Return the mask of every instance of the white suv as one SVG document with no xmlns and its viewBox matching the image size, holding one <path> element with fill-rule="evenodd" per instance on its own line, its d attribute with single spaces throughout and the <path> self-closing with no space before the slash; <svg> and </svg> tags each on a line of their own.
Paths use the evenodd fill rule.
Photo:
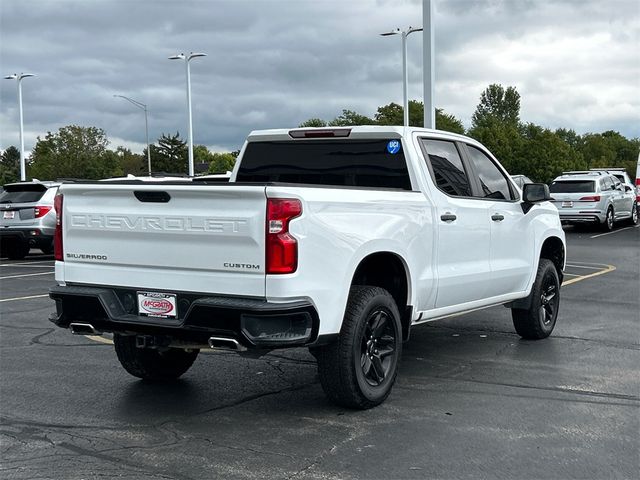
<svg viewBox="0 0 640 480">
<path fill-rule="evenodd" d="M 558 210 L 562 224 L 594 224 L 602 226 L 606 230 L 612 230 L 616 221 L 627 220 L 634 224 L 638 222 L 638 217 L 634 199 L 626 192 L 624 184 L 614 175 L 602 170 L 596 171 L 583 171 L 565 172 L 554 180 L 550 186 L 550 191 L 554 198 L 554 203 Z"/>
</svg>

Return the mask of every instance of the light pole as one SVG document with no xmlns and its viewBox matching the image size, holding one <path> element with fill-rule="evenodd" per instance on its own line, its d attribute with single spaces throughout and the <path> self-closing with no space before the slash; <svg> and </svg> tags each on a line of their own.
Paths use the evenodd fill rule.
<svg viewBox="0 0 640 480">
<path fill-rule="evenodd" d="M 400 34 L 402 38 L 402 45 L 403 77 L 403 118 L 404 126 L 408 126 L 409 122 L 408 95 L 408 78 L 407 55 L 407 36 L 414 32 L 421 31 L 424 29 L 420 28 L 416 28 L 410 27 L 406 30 L 402 30 L 398 29 L 380 34 L 382 36 L 391 36 Z"/>
<path fill-rule="evenodd" d="M 148 114 L 147 105 L 143 103 L 122 95 L 112 95 L 115 97 L 123 98 L 131 103 L 137 107 L 143 109 L 145 114 L 145 128 L 147 149 L 148 171 L 150 177 L 152 173 L 151 167 L 150 148 L 148 132 Z"/>
<path fill-rule="evenodd" d="M 4 77 L 6 79 L 17 80 L 17 86 L 19 110 L 20 139 L 20 177 L 21 181 L 26 181 L 26 170 L 24 152 L 23 112 L 22 101 L 22 95 L 21 82 L 23 78 L 32 77 L 36 75 L 28 73 L 22 73 L 20 74 L 15 74 Z"/>
<path fill-rule="evenodd" d="M 434 9 L 432 0 L 423 0 L 423 28 L 425 29 L 423 33 L 423 71 L 424 113 L 424 127 L 436 129 L 435 112 L 435 67 L 434 62 L 435 58 L 434 35 Z"/>
<path fill-rule="evenodd" d="M 190 68 L 189 63 L 193 58 L 206 56 L 206 53 L 197 53 L 191 52 L 190 54 L 186 55 L 182 53 L 167 58 L 174 60 L 181 59 L 185 60 L 187 85 L 187 97 L 188 119 L 188 156 L 189 176 L 194 176 L 193 144 L 192 117 L 191 94 Z"/>
</svg>

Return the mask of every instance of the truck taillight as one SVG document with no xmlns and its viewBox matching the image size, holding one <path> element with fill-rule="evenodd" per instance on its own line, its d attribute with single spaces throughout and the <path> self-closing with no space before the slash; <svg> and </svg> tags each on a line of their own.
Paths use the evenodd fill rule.
<svg viewBox="0 0 640 480">
<path fill-rule="evenodd" d="M 36 218 L 40 218 L 45 216 L 53 207 L 49 206 L 38 206 L 34 207 L 34 217 Z"/>
<path fill-rule="evenodd" d="M 56 214 L 56 223 L 54 235 L 54 254 L 55 260 L 60 261 L 64 261 L 62 232 L 63 220 L 62 216 L 63 210 L 63 194 L 57 194 L 54 199 L 54 207 Z"/>
<path fill-rule="evenodd" d="M 296 199 L 275 198 L 267 200 L 266 237 L 266 274 L 286 274 L 295 272 L 297 268 L 298 252 L 297 240 L 289 233 L 289 222 L 302 213 L 302 205 L 300 200 Z"/>
</svg>

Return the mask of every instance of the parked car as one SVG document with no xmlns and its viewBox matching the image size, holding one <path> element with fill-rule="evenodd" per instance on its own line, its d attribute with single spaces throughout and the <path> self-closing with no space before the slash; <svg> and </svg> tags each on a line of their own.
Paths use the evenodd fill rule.
<svg viewBox="0 0 640 480">
<path fill-rule="evenodd" d="M 515 332 L 529 340 L 549 337 L 556 323 L 566 253 L 564 232 L 546 184 L 526 184 L 520 192 L 489 150 L 471 138 L 442 131 L 386 126 L 253 131 L 242 148 L 230 181 L 168 182 L 88 182 L 63 184 L 55 200 L 59 221 L 55 249 L 57 285 L 49 291 L 57 306 L 49 320 L 75 334 L 113 333 L 115 352 L 125 370 L 139 379 L 172 380 L 189 370 L 201 349 L 212 348 L 261 355 L 273 349 L 308 347 L 317 360 L 320 382 L 330 400 L 351 408 L 369 408 L 384 402 L 396 380 L 403 344 L 414 325 L 502 303 L 511 309 Z"/>
<path fill-rule="evenodd" d="M 635 187 L 636 185 L 636 203 L 639 215 L 640 213 L 640 154 L 639 152 L 636 170 Z"/>
<path fill-rule="evenodd" d="M 565 172 L 551 183 L 550 190 L 559 213 L 562 224 L 593 224 L 598 225 L 608 231 L 613 230 L 615 222 L 626 220 L 635 225 L 638 221 L 638 214 L 634 198 L 626 190 L 624 186 L 617 177 L 603 170 L 595 171 L 579 171 Z"/>
<path fill-rule="evenodd" d="M 23 259 L 29 252 L 30 248 L 38 248 L 47 254 L 53 253 L 53 236 L 55 229 L 56 217 L 54 209 L 54 198 L 60 184 L 59 182 L 42 182 L 35 180 L 30 182 L 21 182 L 4 185 L 4 190 L 0 195 L 0 255 L 13 259 Z"/>
<path fill-rule="evenodd" d="M 524 184 L 530 183 L 534 183 L 530 178 L 524 175 L 511 175 L 512 180 L 513 180 L 520 189 L 521 191 L 523 188 Z"/>
</svg>

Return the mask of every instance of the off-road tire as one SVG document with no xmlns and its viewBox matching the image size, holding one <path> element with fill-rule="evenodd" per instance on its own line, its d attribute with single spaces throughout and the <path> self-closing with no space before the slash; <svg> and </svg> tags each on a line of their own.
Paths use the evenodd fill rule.
<svg viewBox="0 0 640 480">
<path fill-rule="evenodd" d="M 147 380 L 158 381 L 165 381 L 177 379 L 191 367 L 199 353 L 198 349 L 188 350 L 170 348 L 163 351 L 157 349 L 143 348 L 136 347 L 136 336 L 114 334 L 114 346 L 118 359 L 126 371 L 136 377 Z"/>
<path fill-rule="evenodd" d="M 383 288 L 366 286 L 353 286 L 351 288 L 341 331 L 337 342 L 317 348 L 318 370 L 322 387 L 331 401 L 341 406 L 357 409 L 367 409 L 381 404 L 389 395 L 396 378 L 402 349 L 402 337 L 400 315 L 393 297 Z"/>
<path fill-rule="evenodd" d="M 522 338 L 536 340 L 548 337 L 555 327 L 560 303 L 560 283 L 558 273 L 553 262 L 541 257 L 535 281 L 529 299 L 530 305 L 529 309 L 512 309 L 512 318 L 515 330 Z"/>
</svg>

